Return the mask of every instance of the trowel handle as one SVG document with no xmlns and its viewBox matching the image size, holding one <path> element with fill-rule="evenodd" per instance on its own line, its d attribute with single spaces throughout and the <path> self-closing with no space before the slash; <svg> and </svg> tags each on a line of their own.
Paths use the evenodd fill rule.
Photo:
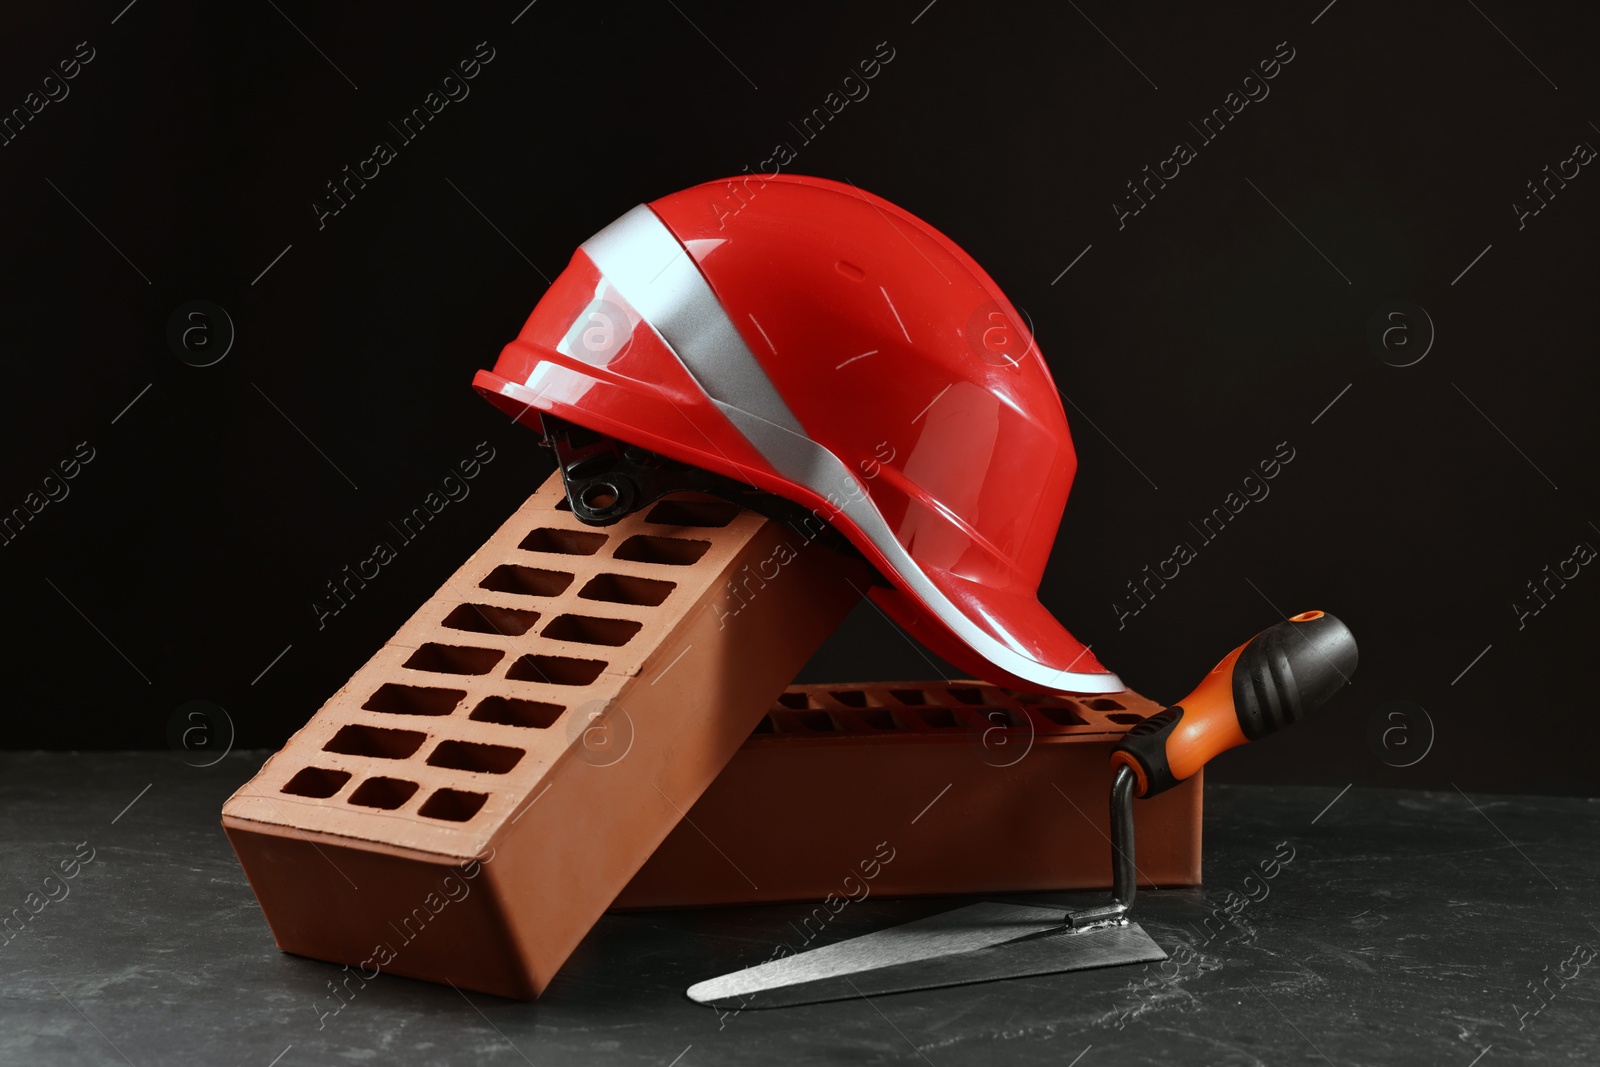
<svg viewBox="0 0 1600 1067">
<path fill-rule="evenodd" d="M 1324 703 L 1348 681 L 1357 664 L 1357 648 L 1351 631 L 1333 615 L 1311 610 L 1275 624 L 1230 653 L 1206 677 L 1187 698 L 1132 727 L 1112 752 L 1113 767 L 1128 766 L 1136 777 L 1135 795 L 1145 798 L 1165 791 L 1193 775 L 1219 753 L 1262 737 L 1297 721 L 1305 712 Z"/>
</svg>

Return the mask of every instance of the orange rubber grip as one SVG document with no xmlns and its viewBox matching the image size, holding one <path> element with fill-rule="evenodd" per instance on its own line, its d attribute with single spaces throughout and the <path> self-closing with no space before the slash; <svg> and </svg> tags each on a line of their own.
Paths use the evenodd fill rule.
<svg viewBox="0 0 1600 1067">
<path fill-rule="evenodd" d="M 1265 630 L 1224 657 L 1184 700 L 1134 726 L 1112 752 L 1113 766 L 1127 766 L 1135 773 L 1135 794 L 1142 797 L 1158 794 L 1195 774 L 1215 756 L 1292 724 L 1304 713 L 1325 702 L 1347 682 L 1359 659 L 1353 635 L 1339 619 L 1318 610 L 1296 615 Z"/>
</svg>

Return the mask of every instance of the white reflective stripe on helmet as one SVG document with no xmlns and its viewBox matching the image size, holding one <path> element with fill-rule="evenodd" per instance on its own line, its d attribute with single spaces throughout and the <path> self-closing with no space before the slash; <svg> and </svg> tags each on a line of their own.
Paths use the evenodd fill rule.
<svg viewBox="0 0 1600 1067">
<path fill-rule="evenodd" d="M 746 345 L 685 248 L 648 207 L 640 204 L 581 246 L 607 280 L 660 335 L 712 400 L 748 411 L 802 435 L 803 429 Z"/>
<path fill-rule="evenodd" d="M 1115 674 L 1076 672 L 1048 667 L 997 640 L 966 616 L 928 577 L 901 544 L 855 474 L 838 457 L 809 438 L 748 346 L 692 258 L 664 223 L 645 205 L 639 205 L 584 243 L 582 249 L 617 292 L 651 325 L 721 412 L 778 473 L 834 504 L 871 542 L 894 569 L 899 579 L 959 638 L 981 656 L 1013 676 L 1047 688 L 1089 693 L 1111 693 L 1125 688 Z"/>
</svg>

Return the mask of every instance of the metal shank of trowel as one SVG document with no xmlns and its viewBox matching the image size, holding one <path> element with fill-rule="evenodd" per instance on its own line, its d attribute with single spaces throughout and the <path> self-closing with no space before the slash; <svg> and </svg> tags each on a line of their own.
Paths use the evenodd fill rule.
<svg viewBox="0 0 1600 1067">
<path fill-rule="evenodd" d="M 1136 877 L 1132 797 L 1156 795 L 1195 775 L 1214 755 L 1282 729 L 1333 696 L 1348 680 L 1359 660 L 1354 637 L 1342 621 L 1322 611 L 1307 611 L 1273 625 L 1227 655 L 1183 701 L 1133 726 L 1112 751 L 1116 771 L 1110 799 L 1113 872 L 1112 901 L 1100 907 L 1067 914 L 1067 924 L 1075 929 L 1123 923 L 1135 896 Z"/>
<path fill-rule="evenodd" d="M 1110 903 L 1097 907 L 1068 913 L 1067 924 L 1076 929 L 1124 923 L 1134 901 L 1136 890 L 1135 842 L 1132 804 L 1134 796 L 1135 776 L 1129 767 L 1118 767 L 1110 791 L 1110 813 L 1113 883 Z"/>
</svg>

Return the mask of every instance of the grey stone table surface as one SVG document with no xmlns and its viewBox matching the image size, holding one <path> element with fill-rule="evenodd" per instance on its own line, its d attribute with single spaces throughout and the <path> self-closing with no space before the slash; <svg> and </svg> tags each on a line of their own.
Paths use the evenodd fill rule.
<svg viewBox="0 0 1600 1067">
<path fill-rule="evenodd" d="M 218 823 L 221 802 L 261 764 L 264 753 L 236 753 L 202 770 L 169 753 L 77 754 L 0 753 L 0 1063 L 4 1064 L 517 1064 L 703 1064 L 916 1063 L 938 1067 L 999 1062 L 1069 1064 L 1433 1064 L 1445 1067 L 1600 1063 L 1600 801 L 1315 787 L 1207 787 L 1205 888 L 1141 894 L 1143 925 L 1173 957 L 1167 962 L 787 1009 L 721 1014 L 684 997 L 692 982 L 765 959 L 810 907 L 791 905 L 607 914 L 538 1003 L 523 1003 L 382 975 L 343 1001 L 329 993 L 336 966 L 279 953 Z M 870 899 L 843 908 L 814 943 L 836 940 L 944 909 L 961 901 Z M 1071 902 L 1085 897 L 1037 895 L 1012 899 Z"/>
</svg>

